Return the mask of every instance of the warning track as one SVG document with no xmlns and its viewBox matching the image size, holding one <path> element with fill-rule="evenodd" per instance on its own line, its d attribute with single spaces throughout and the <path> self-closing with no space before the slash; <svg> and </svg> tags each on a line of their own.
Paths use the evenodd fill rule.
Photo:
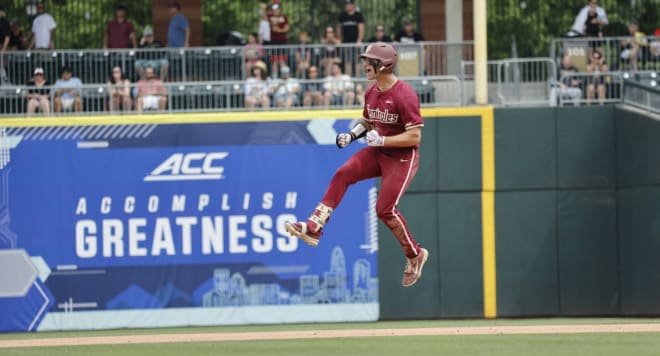
<svg viewBox="0 0 660 356">
<path fill-rule="evenodd" d="M 660 324 L 598 324 L 594 325 L 542 325 L 520 326 L 486 326 L 462 327 L 408 328 L 319 330 L 295 331 L 205 333 L 185 334 L 164 334 L 109 336 L 73 337 L 6 340 L 0 340 L 0 348 L 48 347 L 59 346 L 106 345 L 131 344 L 183 343 L 263 340 L 280 340 L 342 338 L 400 336 L 445 336 L 478 335 L 551 334 L 602 333 L 649 333 L 660 332 Z"/>
</svg>

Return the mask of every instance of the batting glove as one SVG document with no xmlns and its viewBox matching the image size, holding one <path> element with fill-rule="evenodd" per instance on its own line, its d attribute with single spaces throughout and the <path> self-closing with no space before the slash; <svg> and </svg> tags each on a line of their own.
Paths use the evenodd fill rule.
<svg viewBox="0 0 660 356">
<path fill-rule="evenodd" d="M 337 135 L 336 140 L 336 144 L 339 148 L 343 148 L 349 145 L 354 139 L 353 135 L 350 133 L 341 133 Z"/>
<path fill-rule="evenodd" d="M 371 146 L 381 147 L 384 146 L 385 142 L 385 137 L 380 135 L 376 130 L 370 130 L 366 135 L 366 140 L 368 145 Z"/>
</svg>

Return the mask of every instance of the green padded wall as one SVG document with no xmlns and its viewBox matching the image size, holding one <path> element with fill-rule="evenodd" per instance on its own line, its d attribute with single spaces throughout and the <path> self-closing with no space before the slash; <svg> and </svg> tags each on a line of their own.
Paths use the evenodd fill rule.
<svg viewBox="0 0 660 356">
<path fill-rule="evenodd" d="M 533 192 L 507 192 L 497 193 L 495 198 L 497 219 L 496 223 L 497 283 L 498 316 L 504 317 L 537 316 L 559 315 L 557 249 L 557 240 L 556 193 L 552 191 L 535 191 Z"/>
<path fill-rule="evenodd" d="M 562 191 L 558 193 L 558 226 L 559 298 L 561 315 L 568 316 L 601 315 L 617 315 L 619 308 L 618 263 L 616 231 L 616 194 L 614 190 L 585 190 L 581 191 Z"/>
<path fill-rule="evenodd" d="M 387 227 L 379 222 L 379 285 L 380 319 L 430 318 L 436 318 L 441 316 L 440 292 L 441 285 L 438 252 L 439 248 L 437 211 L 437 194 L 422 194 L 408 193 L 400 200 L 399 209 L 406 219 L 413 235 L 423 247 L 429 250 L 430 256 L 424 269 L 424 276 L 414 286 L 407 288 L 401 287 L 401 279 L 405 263 L 405 258 L 400 246 Z"/>
<path fill-rule="evenodd" d="M 618 185 L 622 187 L 628 187 L 655 184 L 660 184 L 660 123 L 657 119 L 653 119 L 634 111 L 619 109 L 617 117 L 617 141 Z"/>
<path fill-rule="evenodd" d="M 659 186 L 622 189 L 618 193 L 618 227 L 621 268 L 621 306 L 623 315 L 660 315 L 660 190 Z"/>
<path fill-rule="evenodd" d="M 441 123 L 438 127 L 438 150 L 436 154 L 438 170 L 438 191 L 481 191 L 482 182 L 481 159 L 481 122 L 479 117 L 462 117 L 460 118 L 444 118 L 437 121 Z"/>
<path fill-rule="evenodd" d="M 496 166 L 496 190 L 554 189 L 556 185 L 556 158 L 555 115 L 553 109 L 525 108 L 523 109 L 495 109 L 495 144 Z"/>
<path fill-rule="evenodd" d="M 601 107 L 565 107 L 556 109 L 557 125 L 557 141 L 558 185 L 559 189 L 582 188 L 614 188 L 616 184 L 615 130 L 614 107 L 608 106 Z"/>
<path fill-rule="evenodd" d="M 483 274 L 482 251 L 481 193 L 442 193 L 437 195 L 438 199 L 438 227 L 439 251 L 435 254 L 439 264 L 441 316 L 450 318 L 463 317 L 483 317 Z"/>
</svg>

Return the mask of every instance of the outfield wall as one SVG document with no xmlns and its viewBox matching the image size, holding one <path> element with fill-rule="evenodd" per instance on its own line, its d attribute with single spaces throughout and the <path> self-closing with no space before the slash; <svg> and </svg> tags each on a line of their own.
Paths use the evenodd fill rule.
<svg viewBox="0 0 660 356">
<path fill-rule="evenodd" d="M 562 108 L 498 109 L 494 111 L 493 152 L 495 159 L 494 227 L 483 225 L 484 201 L 482 146 L 485 138 L 478 117 L 427 119 L 422 149 L 422 167 L 407 196 L 402 200 L 401 209 L 411 224 L 413 233 L 432 253 L 423 278 L 414 288 L 401 289 L 395 276 L 401 275 L 402 265 L 383 262 L 402 257 L 398 247 L 381 224 L 380 277 L 381 319 L 464 317 L 484 317 L 657 315 L 660 311 L 660 284 L 656 273 L 660 268 L 657 252 L 660 247 L 660 226 L 656 215 L 660 208 L 660 121 L 636 112 L 614 107 L 566 107 Z M 490 228 L 495 240 L 495 268 L 484 267 L 488 250 L 483 246 Z M 496 275 L 494 287 L 488 287 L 492 275 Z M 486 306 L 495 303 L 495 313 Z"/>
<path fill-rule="evenodd" d="M 398 244 L 373 214 L 378 182 L 370 180 L 353 188 L 334 215 L 318 250 L 286 237 L 282 222 L 305 218 L 316 204 L 336 167 L 364 145 L 363 141 L 341 151 L 334 146 L 335 133 L 348 129 L 361 111 L 319 111 L 93 117 L 65 117 L 54 119 L 6 119 L 0 133 L 0 325 L 0 331 L 43 330 L 345 321 L 364 321 L 380 319 L 613 315 L 659 315 L 660 304 L 659 262 L 660 228 L 655 217 L 660 199 L 660 124 L 649 117 L 617 107 L 509 109 L 467 108 L 425 109 L 421 168 L 399 205 L 418 240 L 432 253 L 423 277 L 413 288 L 401 288 L 400 281 L 404 260 Z"/>
</svg>

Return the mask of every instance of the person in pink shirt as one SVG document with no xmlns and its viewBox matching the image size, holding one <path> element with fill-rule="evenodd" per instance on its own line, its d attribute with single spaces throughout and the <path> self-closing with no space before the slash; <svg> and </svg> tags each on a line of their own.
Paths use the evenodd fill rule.
<svg viewBox="0 0 660 356">
<path fill-rule="evenodd" d="M 420 113 L 420 102 L 416 92 L 410 85 L 397 78 L 393 73 L 397 62 L 397 51 L 389 44 L 377 42 L 368 46 L 360 56 L 364 60 L 364 69 L 368 79 L 376 81 L 365 91 L 365 102 L 362 120 L 348 132 L 337 135 L 336 142 L 339 148 L 345 147 L 360 137 L 366 137 L 367 147 L 357 152 L 341 167 L 336 171 L 321 201 L 307 221 L 290 223 L 285 224 L 286 230 L 293 236 L 298 237 L 311 246 L 317 246 L 320 240 L 324 225 L 328 222 L 330 215 L 339 205 L 349 186 L 360 181 L 382 176 L 382 182 L 376 205 L 377 216 L 390 230 L 401 246 L 406 259 L 402 282 L 403 287 L 413 286 L 422 275 L 422 269 L 428 258 L 429 252 L 420 246 L 409 230 L 407 222 L 397 208 L 400 199 L 407 189 L 416 173 L 419 165 L 419 147 L 421 140 L 421 132 L 424 122 Z"/>
<path fill-rule="evenodd" d="M 145 78 L 138 81 L 136 85 L 137 91 L 137 101 L 136 108 L 138 113 L 142 113 L 145 110 L 162 110 L 166 109 L 168 92 L 162 80 L 157 78 L 153 67 L 149 67 L 145 69 Z"/>
</svg>

